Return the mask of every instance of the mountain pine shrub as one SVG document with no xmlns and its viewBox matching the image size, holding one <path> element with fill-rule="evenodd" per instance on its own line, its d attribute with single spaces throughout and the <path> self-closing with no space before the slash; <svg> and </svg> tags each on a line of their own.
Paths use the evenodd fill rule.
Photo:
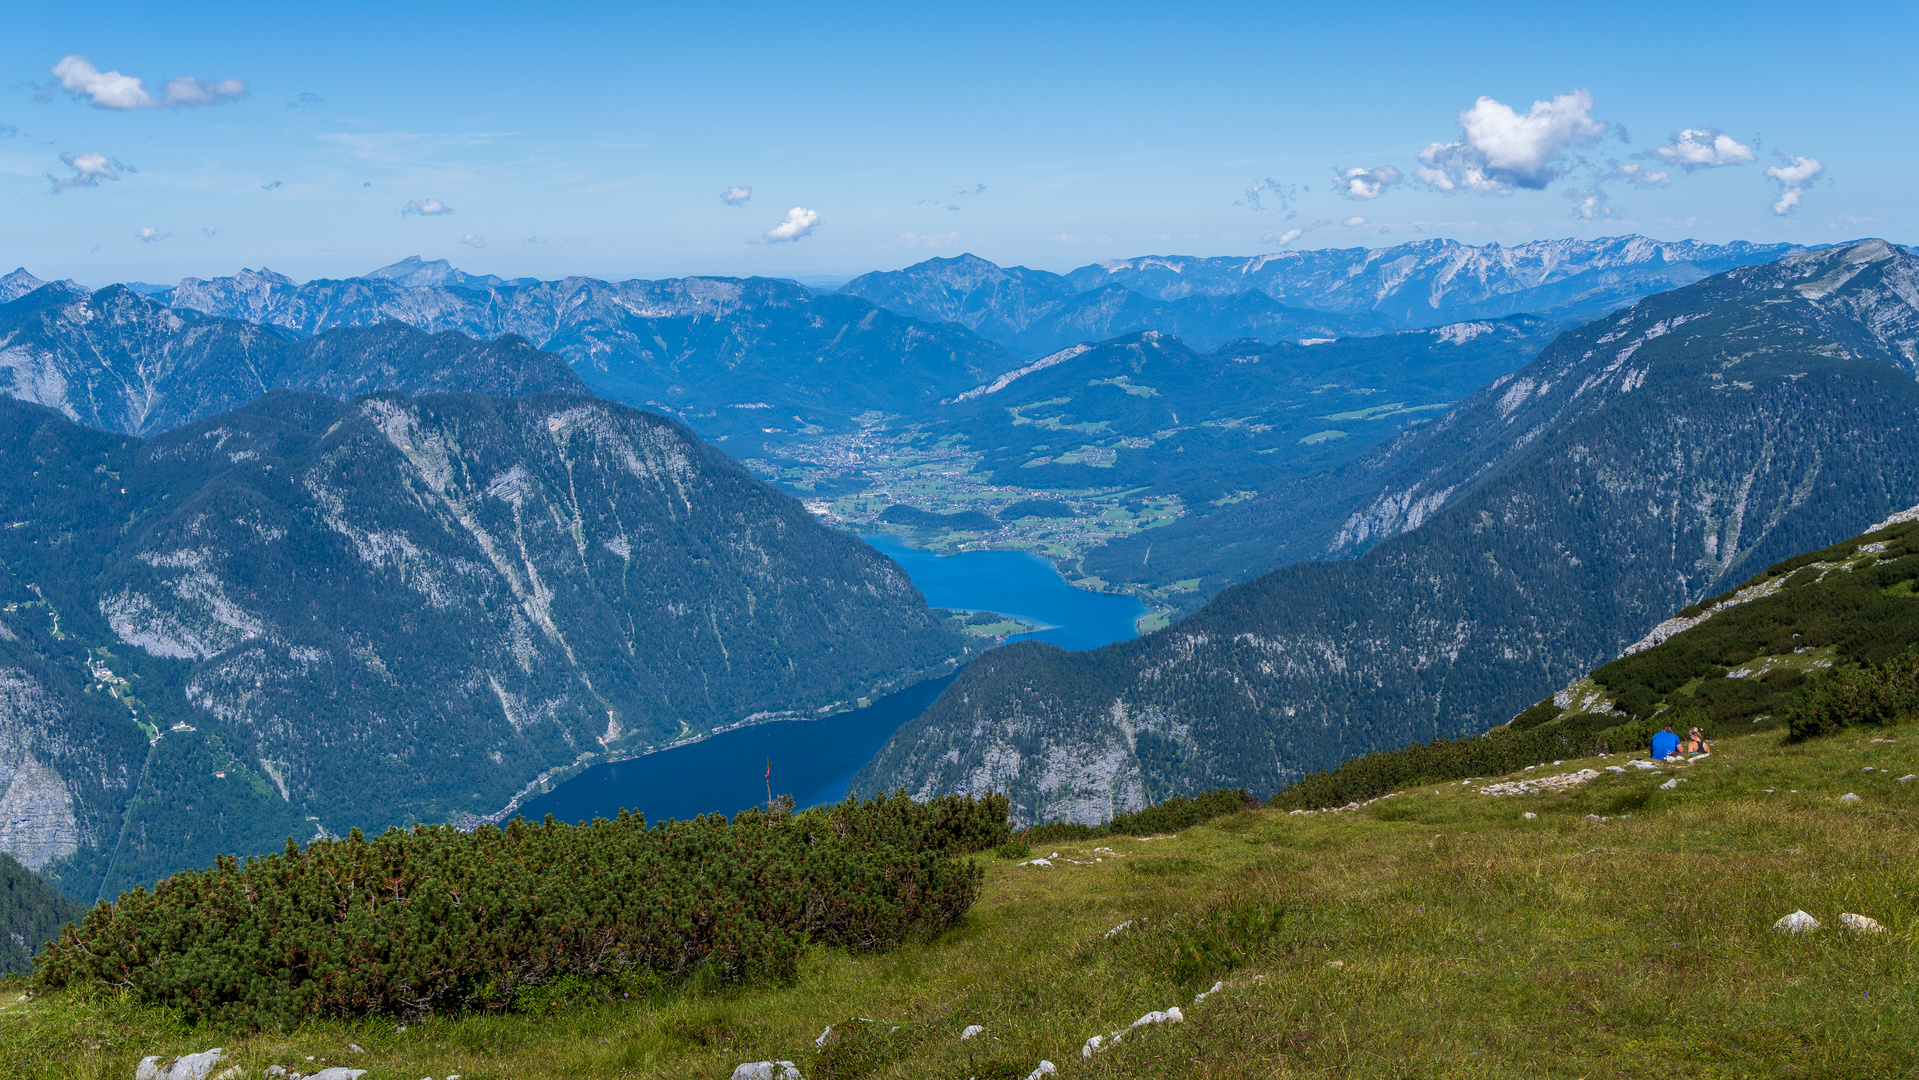
<svg viewBox="0 0 1919 1080">
<path fill-rule="evenodd" d="M 808 942 L 872 951 L 951 925 L 976 901 L 984 871 L 971 860 L 952 857 L 1005 842 L 1008 803 L 1002 795 L 916 803 L 902 794 L 791 813 L 786 806 L 649 827 L 639 814 L 578 826 L 521 820 L 468 833 L 443 825 L 321 841 L 243 863 L 227 855 L 209 870 L 182 873 L 99 906 L 40 956 L 35 978 L 42 987 L 131 992 L 138 999 L 176 1007 L 190 1018 L 255 1027 L 324 1015 L 421 1015 L 439 1010 L 513 1008 L 528 989 L 558 980 L 617 979 L 647 972 L 675 981 L 696 973 L 723 981 L 790 980 Z"/>
</svg>

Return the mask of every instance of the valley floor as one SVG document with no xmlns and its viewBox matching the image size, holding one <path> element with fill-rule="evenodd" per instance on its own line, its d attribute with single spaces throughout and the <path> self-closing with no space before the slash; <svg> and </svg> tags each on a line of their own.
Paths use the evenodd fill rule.
<svg viewBox="0 0 1919 1080">
<path fill-rule="evenodd" d="M 1775 732 L 1731 740 L 1689 767 L 1605 772 L 1626 758 L 1571 760 L 1505 778 L 1414 788 L 1358 809 L 1310 814 L 1251 811 L 1169 837 L 1124 837 L 1042 847 L 1052 867 L 993 861 L 983 901 L 955 932 L 879 956 L 815 952 L 796 986 L 678 991 L 646 1001 L 546 997 L 518 1016 L 314 1023 L 283 1034 L 190 1030 L 153 1008 L 61 996 L 20 1001 L 21 984 L 0 986 L 0 1061 L 21 1077 L 129 1077 L 140 1056 L 223 1048 L 250 1078 L 276 1063 L 307 1073 L 329 1064 L 368 1069 L 367 1080 L 657 1076 L 726 1078 L 742 1061 L 790 1059 L 812 1080 L 846 1076 L 1024 1078 L 1045 1058 L 1072 1076 L 1821 1077 L 1909 1076 L 1919 1064 L 1919 780 L 1919 728 L 1860 731 L 1790 747 Z M 1572 774 L 1588 768 L 1600 776 L 1560 789 L 1495 797 L 1478 790 L 1495 782 Z M 1145 1025 L 1087 1060 L 1083 1043 L 1175 1005 L 1185 1021 Z M 1772 924 L 1800 908 L 1824 924 L 1817 932 L 1787 937 Z M 1841 912 L 1868 915 L 1889 929 L 1860 935 L 1841 926 Z M 820 1051 L 814 1041 L 830 1023 L 841 1040 Z"/>
</svg>

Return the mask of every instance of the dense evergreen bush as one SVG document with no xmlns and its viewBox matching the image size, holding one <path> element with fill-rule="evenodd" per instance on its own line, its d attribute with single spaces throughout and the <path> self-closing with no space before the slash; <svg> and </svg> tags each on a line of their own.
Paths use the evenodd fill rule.
<svg viewBox="0 0 1919 1080">
<path fill-rule="evenodd" d="M 1849 726 L 1862 724 L 1884 726 L 1919 713 L 1919 654 L 1908 653 L 1877 665 L 1847 665 L 1811 682 L 1800 693 L 1786 716 L 1790 740 L 1795 741 L 1831 734 Z"/>
<path fill-rule="evenodd" d="M 421 1014 L 444 1009 L 510 1008 L 526 989 L 559 979 L 617 978 L 646 971 L 673 980 L 702 969 L 720 980 L 790 979 L 807 942 L 874 950 L 952 924 L 976 901 L 984 871 L 954 855 L 993 847 L 1007 838 L 1005 797 L 946 798 L 922 805 L 898 794 L 790 814 L 784 807 L 649 826 L 637 814 L 575 827 L 548 820 L 465 832 L 441 825 L 319 842 L 241 864 L 229 855 L 211 870 L 183 873 L 98 906 L 40 957 L 36 980 L 46 988 L 127 989 L 140 999 L 175 1006 L 189 1017 L 255 1026 L 326 1014 Z"/>
</svg>

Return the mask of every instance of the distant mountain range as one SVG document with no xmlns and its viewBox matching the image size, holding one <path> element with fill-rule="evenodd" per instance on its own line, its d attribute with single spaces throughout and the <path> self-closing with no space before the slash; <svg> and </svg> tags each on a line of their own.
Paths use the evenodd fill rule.
<svg viewBox="0 0 1919 1080">
<path fill-rule="evenodd" d="M 1025 357 L 1036 358 L 1070 346 L 1151 330 L 1177 337 L 1195 349 L 1208 352 L 1234 341 L 1252 339 L 1267 343 L 1381 333 L 1401 325 L 1389 318 L 1368 314 L 1334 314 L 1287 306 L 1255 289 L 1163 299 L 1114 282 L 1084 288 L 1069 277 L 1020 267 L 1003 268 L 972 255 L 928 260 L 899 271 L 868 273 L 846 284 L 839 293 L 864 298 L 883 308 L 930 322 L 957 323 Z"/>
<path fill-rule="evenodd" d="M 246 404 L 273 389 L 310 390 L 345 398 L 380 389 L 409 393 L 468 391 L 512 396 L 531 393 L 586 393 L 586 387 L 560 357 L 540 351 L 514 335 L 483 343 L 454 332 L 431 335 L 398 322 L 340 329 L 302 340 L 264 326 L 170 309 L 157 300 L 117 285 L 90 294 L 62 285 L 39 288 L 0 306 L 0 394 L 52 407 L 75 421 L 106 430 L 146 436 Z"/>
<path fill-rule="evenodd" d="M 861 414 L 899 414 L 932 404 L 1018 365 L 1018 357 L 958 326 L 930 324 L 880 308 L 853 296 L 817 295 L 798 284 L 770 279 L 693 278 L 613 283 L 580 277 L 548 282 L 472 277 L 439 262 L 410 259 L 362 277 L 301 283 L 263 269 L 210 280 L 188 278 L 164 298 L 174 306 L 308 335 L 393 320 L 432 332 L 455 331 L 484 340 L 512 334 L 562 356 L 594 391 L 630 404 L 655 407 L 682 417 L 710 438 L 755 441 L 804 429 L 855 427 Z"/>
<path fill-rule="evenodd" d="M 1112 260 L 1083 267 L 1065 276 L 1082 292 L 1118 284 L 1137 292 L 1167 300 L 1261 292 L 1282 303 L 1320 311 L 1383 316 L 1408 326 L 1425 327 L 1527 312 L 1545 317 L 1582 321 L 1626 305 L 1639 298 L 1683 286 L 1732 268 L 1768 263 L 1802 249 L 1786 244 L 1757 245 L 1742 241 L 1718 246 L 1694 241 L 1660 241 L 1635 235 L 1588 240 L 1568 239 L 1537 241 L 1510 247 L 1468 245 L 1442 238 L 1388 247 L 1287 251 L 1245 258 L 1157 256 Z"/>
<path fill-rule="evenodd" d="M 933 614 L 900 567 L 851 535 L 831 530 L 670 419 L 581 395 L 370 394 L 352 400 L 278 390 L 245 407 L 181 426 L 147 441 L 82 426 L 40 405 L 0 398 L 0 739 L 0 847 L 86 901 L 231 852 L 265 852 L 295 838 L 493 813 L 541 777 L 752 720 L 824 713 L 952 668 L 966 650 L 957 629 Z"/>
<path fill-rule="evenodd" d="M 1486 386 L 1437 422 L 1414 429 L 1337 481 L 1354 489 L 1320 550 L 1357 559 L 1293 564 L 1221 593 L 1197 614 L 1147 637 L 1081 654 L 1023 642 L 984 655 L 921 717 L 902 728 L 855 782 L 857 791 L 1010 791 L 1023 819 L 1095 820 L 1175 794 L 1240 783 L 1260 792 L 1365 751 L 1483 730 L 1612 656 L 1674 610 L 1720 591 L 1782 557 L 1839 540 L 1919 499 L 1919 257 L 1879 240 L 1744 267 L 1653 298 L 1562 335 L 1531 364 Z M 1264 508 L 1269 522 L 1323 510 L 1298 503 Z"/>
</svg>

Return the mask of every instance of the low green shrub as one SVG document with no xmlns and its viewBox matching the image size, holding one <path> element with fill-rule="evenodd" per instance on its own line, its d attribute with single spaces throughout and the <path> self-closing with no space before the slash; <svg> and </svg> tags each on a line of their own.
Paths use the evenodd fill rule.
<svg viewBox="0 0 1919 1080">
<path fill-rule="evenodd" d="M 579 997 L 583 981 L 651 975 L 677 981 L 695 973 L 724 982 L 792 979 L 806 942 L 873 950 L 952 924 L 976 901 L 984 872 L 974 861 L 951 857 L 1006 842 L 1005 797 L 915 802 L 901 794 L 791 813 L 782 808 L 649 826 L 638 814 L 577 826 L 523 821 L 466 833 L 445 825 L 316 842 L 242 864 L 229 855 L 210 870 L 183 873 L 98 906 L 37 959 L 39 987 L 131 992 L 137 999 L 176 1007 L 189 1018 L 257 1027 L 323 1015 L 387 1014 L 413 1016 L 446 1009 L 499 1010 Z M 550 983 L 556 993 L 527 993 Z"/>
<path fill-rule="evenodd" d="M 1919 712 L 1919 654 L 1909 652 L 1876 665 L 1847 664 L 1807 683 L 1796 695 L 1786 717 L 1790 742 L 1831 734 L 1853 725 L 1890 725 Z"/>
</svg>

